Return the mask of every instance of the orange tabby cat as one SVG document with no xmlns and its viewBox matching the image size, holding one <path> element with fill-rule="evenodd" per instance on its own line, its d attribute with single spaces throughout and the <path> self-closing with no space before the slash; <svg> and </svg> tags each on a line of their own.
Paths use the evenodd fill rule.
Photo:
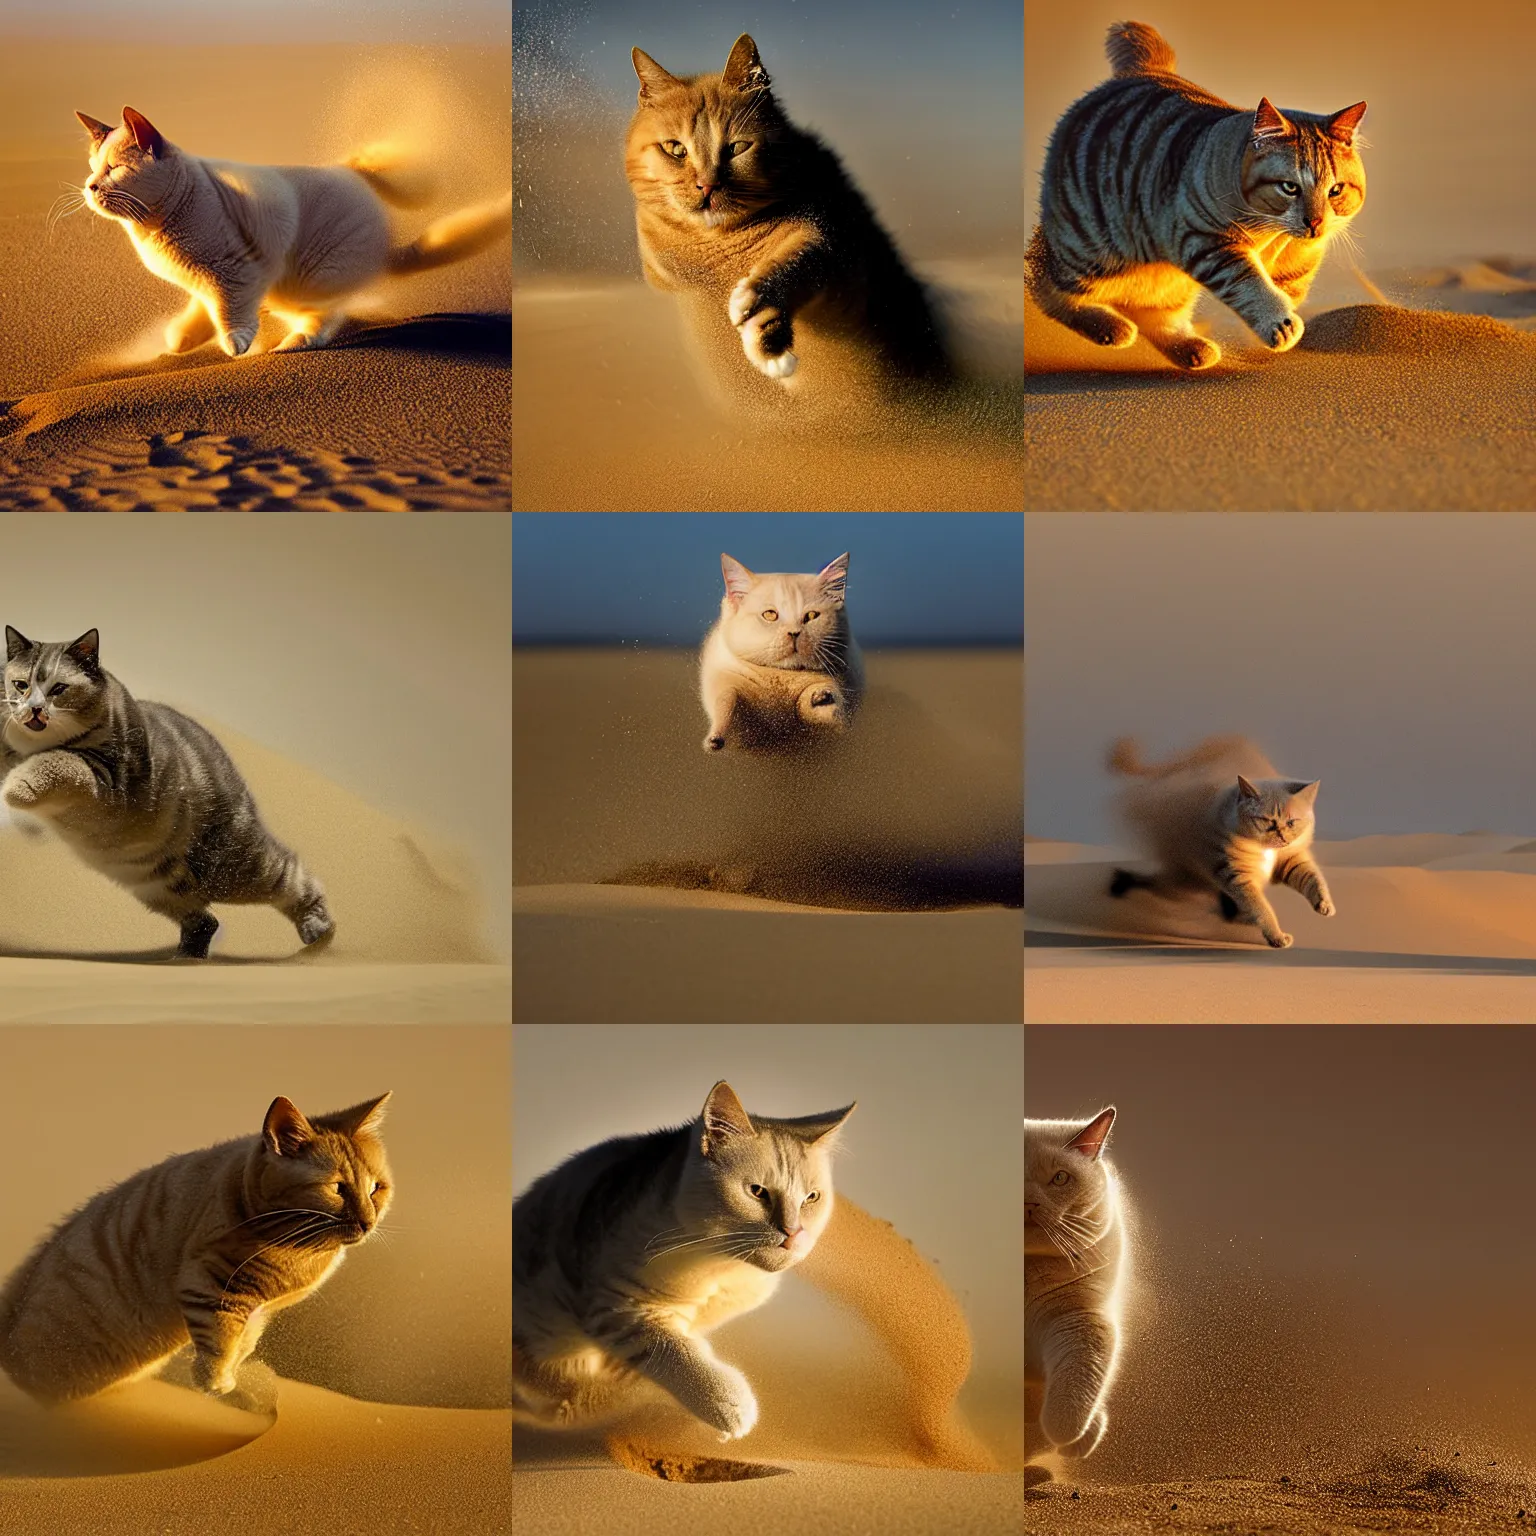
<svg viewBox="0 0 1536 1536">
<path fill-rule="evenodd" d="M 721 74 L 676 78 L 637 47 L 631 53 L 641 89 L 626 148 L 626 172 L 636 199 L 638 236 L 645 277 L 655 286 L 684 296 L 695 330 L 738 385 L 751 380 L 746 363 L 777 389 L 802 387 L 805 377 L 838 379 L 840 389 L 859 381 L 881 395 L 903 382 L 947 376 L 947 350 L 930 300 L 834 153 L 815 136 L 791 125 L 775 100 L 754 41 L 742 35 Z"/>
</svg>

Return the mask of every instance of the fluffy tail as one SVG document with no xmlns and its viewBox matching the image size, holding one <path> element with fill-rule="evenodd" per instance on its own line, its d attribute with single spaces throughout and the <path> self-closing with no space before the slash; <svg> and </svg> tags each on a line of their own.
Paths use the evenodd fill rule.
<svg viewBox="0 0 1536 1536">
<path fill-rule="evenodd" d="M 1254 750 L 1246 739 L 1240 736 L 1219 736 L 1206 739 L 1188 752 L 1159 764 L 1149 764 L 1144 760 L 1134 739 L 1124 736 L 1113 743 L 1107 756 L 1107 768 L 1113 774 L 1129 777 L 1161 778 L 1228 758 L 1243 750 Z"/>
<path fill-rule="evenodd" d="M 1110 25 L 1106 40 L 1106 51 L 1114 76 L 1121 77 L 1160 73 L 1172 73 L 1176 67 L 1175 55 L 1171 47 L 1152 26 L 1138 22 L 1121 22 Z"/>
<path fill-rule="evenodd" d="M 379 197 L 393 206 L 408 209 L 424 206 L 433 196 L 433 183 L 426 171 L 393 146 L 381 143 L 368 146 L 343 162 L 363 177 Z"/>
<path fill-rule="evenodd" d="M 511 230 L 512 195 L 509 190 L 503 199 L 457 211 L 434 222 L 412 243 L 391 253 L 387 270 L 396 275 L 407 275 L 428 270 L 468 258 L 493 245 Z"/>
</svg>

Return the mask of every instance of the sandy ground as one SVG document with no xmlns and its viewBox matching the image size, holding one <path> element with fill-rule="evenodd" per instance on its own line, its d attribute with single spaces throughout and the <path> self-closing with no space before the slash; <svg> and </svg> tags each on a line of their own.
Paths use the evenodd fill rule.
<svg viewBox="0 0 1536 1536">
<path fill-rule="evenodd" d="M 1536 451 L 1523 403 L 1536 385 L 1532 268 L 1528 262 L 1471 262 L 1458 267 L 1380 274 L 1382 305 L 1332 272 L 1302 312 L 1308 329 L 1290 353 L 1272 356 L 1211 300 L 1201 309 L 1226 355 L 1208 372 L 1181 375 L 1140 340 L 1125 352 L 1095 347 L 1029 306 L 1025 324 L 1026 404 L 1024 439 L 1030 470 L 1026 508 L 1044 510 L 1529 510 Z M 1257 446 L 1251 427 L 1260 420 L 1285 420 L 1294 440 L 1315 445 L 1304 458 Z"/>
<path fill-rule="evenodd" d="M 877 652 L 869 657 L 869 699 L 849 735 L 813 759 L 704 754 L 690 651 L 523 650 L 514 659 L 514 1017 L 523 1021 L 1015 1022 L 1019 1016 L 1018 848 L 1021 811 L 1021 662 L 1007 651 Z"/>
<path fill-rule="evenodd" d="M 70 215 L 49 232 L 48 211 L 66 186 L 84 181 L 86 137 L 72 116 L 76 107 L 115 122 L 125 95 L 174 141 L 195 154 L 269 163 L 330 163 L 363 144 L 393 133 L 435 169 L 442 191 L 429 209 L 402 217 L 402 242 L 433 216 L 504 190 L 509 56 L 491 51 L 345 48 L 95 47 L 9 41 L 0 74 L 25 133 L 12 138 L 0 169 L 0 267 L 6 274 L 0 335 L 0 508 L 51 510 L 504 510 L 510 497 L 509 250 L 505 245 L 458 266 L 382 287 L 364 303 L 369 321 L 324 353 L 228 359 L 212 344 L 182 359 L 158 361 L 158 332 L 185 301 L 179 291 L 144 272 L 121 228 L 86 211 Z M 257 347 L 279 339 L 268 326 Z"/>
<path fill-rule="evenodd" d="M 1292 891 L 1271 889 L 1272 904 L 1296 943 L 1278 952 L 1208 911 L 1139 893 L 1117 901 L 1106 894 L 1111 871 L 1126 851 L 1032 840 L 1026 847 L 1026 1020 L 1030 1022 L 1490 1022 L 1533 1022 L 1536 1010 L 1536 843 L 1514 835 L 1434 835 L 1364 838 L 1316 845 L 1339 910 L 1335 918 L 1319 920 Z"/>
<path fill-rule="evenodd" d="M 797 429 L 720 412 L 695 368 L 675 300 L 636 281 L 598 283 L 542 277 L 519 285 L 513 301 L 515 510 L 1013 511 L 1023 505 L 1023 458 L 1017 443 L 1022 402 L 1018 365 L 1022 295 L 1017 260 L 934 263 L 923 274 L 943 292 L 962 329 L 973 382 L 949 404 L 891 430 L 860 429 L 846 422 Z"/>
</svg>

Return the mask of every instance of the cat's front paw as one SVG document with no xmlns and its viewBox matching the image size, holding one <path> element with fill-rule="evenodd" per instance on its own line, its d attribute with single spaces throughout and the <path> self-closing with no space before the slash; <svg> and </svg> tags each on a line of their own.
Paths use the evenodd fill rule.
<svg viewBox="0 0 1536 1536">
<path fill-rule="evenodd" d="M 1318 900 L 1314 909 L 1319 916 L 1330 917 L 1336 914 L 1337 909 L 1331 898 L 1324 896 Z"/>
<path fill-rule="evenodd" d="M 1291 934 L 1276 930 L 1265 934 L 1266 942 L 1272 947 L 1279 949 L 1291 947 L 1294 941 Z"/>
<path fill-rule="evenodd" d="M 1268 348 L 1275 351 L 1285 351 L 1295 346 L 1304 332 L 1304 324 L 1300 315 L 1294 312 L 1288 312 L 1264 324 L 1257 332 Z"/>
<path fill-rule="evenodd" d="M 788 315 L 773 305 L 765 303 L 761 294 L 749 279 L 742 279 L 733 290 L 728 305 L 728 315 L 740 335 L 745 355 L 755 368 L 772 378 L 786 379 L 795 372 L 799 362 L 791 348 L 793 341 L 792 323 Z"/>
<path fill-rule="evenodd" d="M 716 1363 L 708 1395 L 698 1416 L 719 1432 L 722 1442 L 740 1438 L 751 1432 L 757 1421 L 759 1412 L 755 1397 L 745 1376 L 734 1367 Z"/>
<path fill-rule="evenodd" d="M 219 345 L 226 354 L 232 357 L 243 355 L 247 352 L 255 339 L 258 330 L 254 327 L 241 327 L 219 334 Z"/>
<path fill-rule="evenodd" d="M 214 1396 L 224 1397 L 236 1390 L 236 1374 L 232 1364 L 198 1352 L 193 1361 L 191 1374 L 195 1385 L 204 1392 Z"/>
</svg>

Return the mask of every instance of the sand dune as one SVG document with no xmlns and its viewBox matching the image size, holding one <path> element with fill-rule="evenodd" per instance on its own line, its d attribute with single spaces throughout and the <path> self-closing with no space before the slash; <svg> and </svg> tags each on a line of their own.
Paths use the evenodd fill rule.
<svg viewBox="0 0 1536 1536">
<path fill-rule="evenodd" d="M 1521 405 L 1536 385 L 1536 335 L 1508 321 L 1532 314 L 1514 263 L 1503 277 L 1491 262 L 1444 272 L 1401 276 L 1396 289 L 1412 306 L 1357 304 L 1304 313 L 1307 329 L 1297 349 L 1282 355 L 1267 354 L 1231 317 L 1211 311 L 1212 333 L 1224 344 L 1224 360 L 1209 372 L 1182 376 L 1141 341 L 1125 352 L 1098 348 L 1028 307 L 1025 328 L 1027 391 L 1025 446 L 1031 469 L 1026 507 L 1044 510 L 1513 510 L 1530 508 L 1536 451 Z M 1256 452 L 1250 424 L 1260 418 L 1288 421 L 1290 431 L 1319 449 L 1303 463 L 1283 454 Z"/>
</svg>

